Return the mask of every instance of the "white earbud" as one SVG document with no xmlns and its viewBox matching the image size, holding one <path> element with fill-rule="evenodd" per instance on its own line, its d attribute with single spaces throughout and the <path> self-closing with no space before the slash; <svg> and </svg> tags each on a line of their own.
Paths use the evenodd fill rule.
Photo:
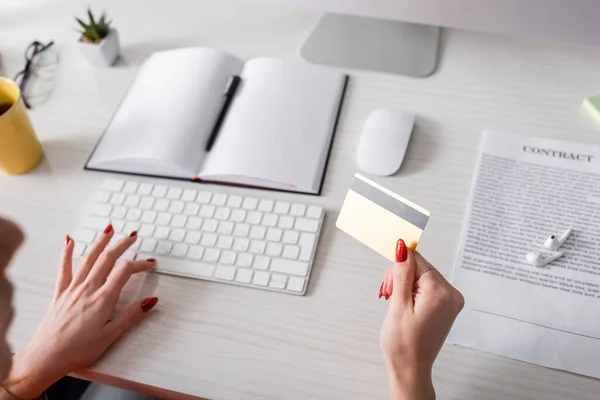
<svg viewBox="0 0 600 400">
<path fill-rule="evenodd" d="M 554 261 L 563 256 L 564 252 L 555 252 L 545 256 L 541 253 L 537 252 L 530 252 L 526 254 L 525 258 L 528 263 L 536 267 L 542 267 Z"/>
<path fill-rule="evenodd" d="M 544 242 L 544 247 L 551 250 L 556 250 L 560 248 L 565 242 L 571 233 L 572 232 L 572 228 L 568 228 L 563 234 L 557 237 L 556 235 L 552 235 L 546 239 L 545 244 Z"/>
</svg>

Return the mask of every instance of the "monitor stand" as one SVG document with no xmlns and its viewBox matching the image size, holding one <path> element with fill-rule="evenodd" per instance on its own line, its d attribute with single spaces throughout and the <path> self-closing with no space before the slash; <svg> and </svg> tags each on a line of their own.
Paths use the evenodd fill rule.
<svg viewBox="0 0 600 400">
<path fill-rule="evenodd" d="M 359 69 L 405 75 L 413 77 L 425 77 L 431 75 L 436 69 L 440 28 L 431 26 L 363 17 L 333 14 L 325 14 L 304 44 L 301 50 L 302 57 L 310 62 L 354 69 Z"/>
</svg>

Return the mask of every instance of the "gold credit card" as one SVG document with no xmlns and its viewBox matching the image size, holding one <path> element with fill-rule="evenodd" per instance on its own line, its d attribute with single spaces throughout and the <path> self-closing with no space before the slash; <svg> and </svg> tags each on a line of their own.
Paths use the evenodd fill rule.
<svg viewBox="0 0 600 400">
<path fill-rule="evenodd" d="M 351 187 L 348 192 L 336 223 L 337 227 L 380 254 L 389 260 L 395 262 L 396 243 L 401 237 L 411 250 L 415 250 L 430 216 L 429 211 L 356 173 Z"/>
</svg>

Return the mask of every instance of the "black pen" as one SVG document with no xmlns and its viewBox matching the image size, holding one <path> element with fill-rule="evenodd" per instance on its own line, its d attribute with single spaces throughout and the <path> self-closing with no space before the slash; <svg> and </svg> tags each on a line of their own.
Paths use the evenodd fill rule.
<svg viewBox="0 0 600 400">
<path fill-rule="evenodd" d="M 241 77 L 235 75 L 230 77 L 227 83 L 224 91 L 225 101 L 222 109 L 217 119 L 207 143 L 205 150 L 210 151 L 214 144 L 216 140 L 225 117 L 238 88 L 241 81 Z"/>
</svg>

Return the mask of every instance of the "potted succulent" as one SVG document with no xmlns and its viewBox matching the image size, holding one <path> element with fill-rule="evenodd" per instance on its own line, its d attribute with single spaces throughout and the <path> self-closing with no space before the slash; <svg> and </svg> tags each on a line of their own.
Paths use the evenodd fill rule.
<svg viewBox="0 0 600 400">
<path fill-rule="evenodd" d="M 98 20 L 95 19 L 91 9 L 88 9 L 88 15 L 89 21 L 85 22 L 79 18 L 75 19 L 82 29 L 80 30 L 81 36 L 79 42 L 79 46 L 81 51 L 84 55 L 93 65 L 107 67 L 112 66 L 119 56 L 120 51 L 118 34 L 116 30 L 110 27 L 111 21 L 107 20 L 105 13 L 103 13 Z"/>
</svg>

